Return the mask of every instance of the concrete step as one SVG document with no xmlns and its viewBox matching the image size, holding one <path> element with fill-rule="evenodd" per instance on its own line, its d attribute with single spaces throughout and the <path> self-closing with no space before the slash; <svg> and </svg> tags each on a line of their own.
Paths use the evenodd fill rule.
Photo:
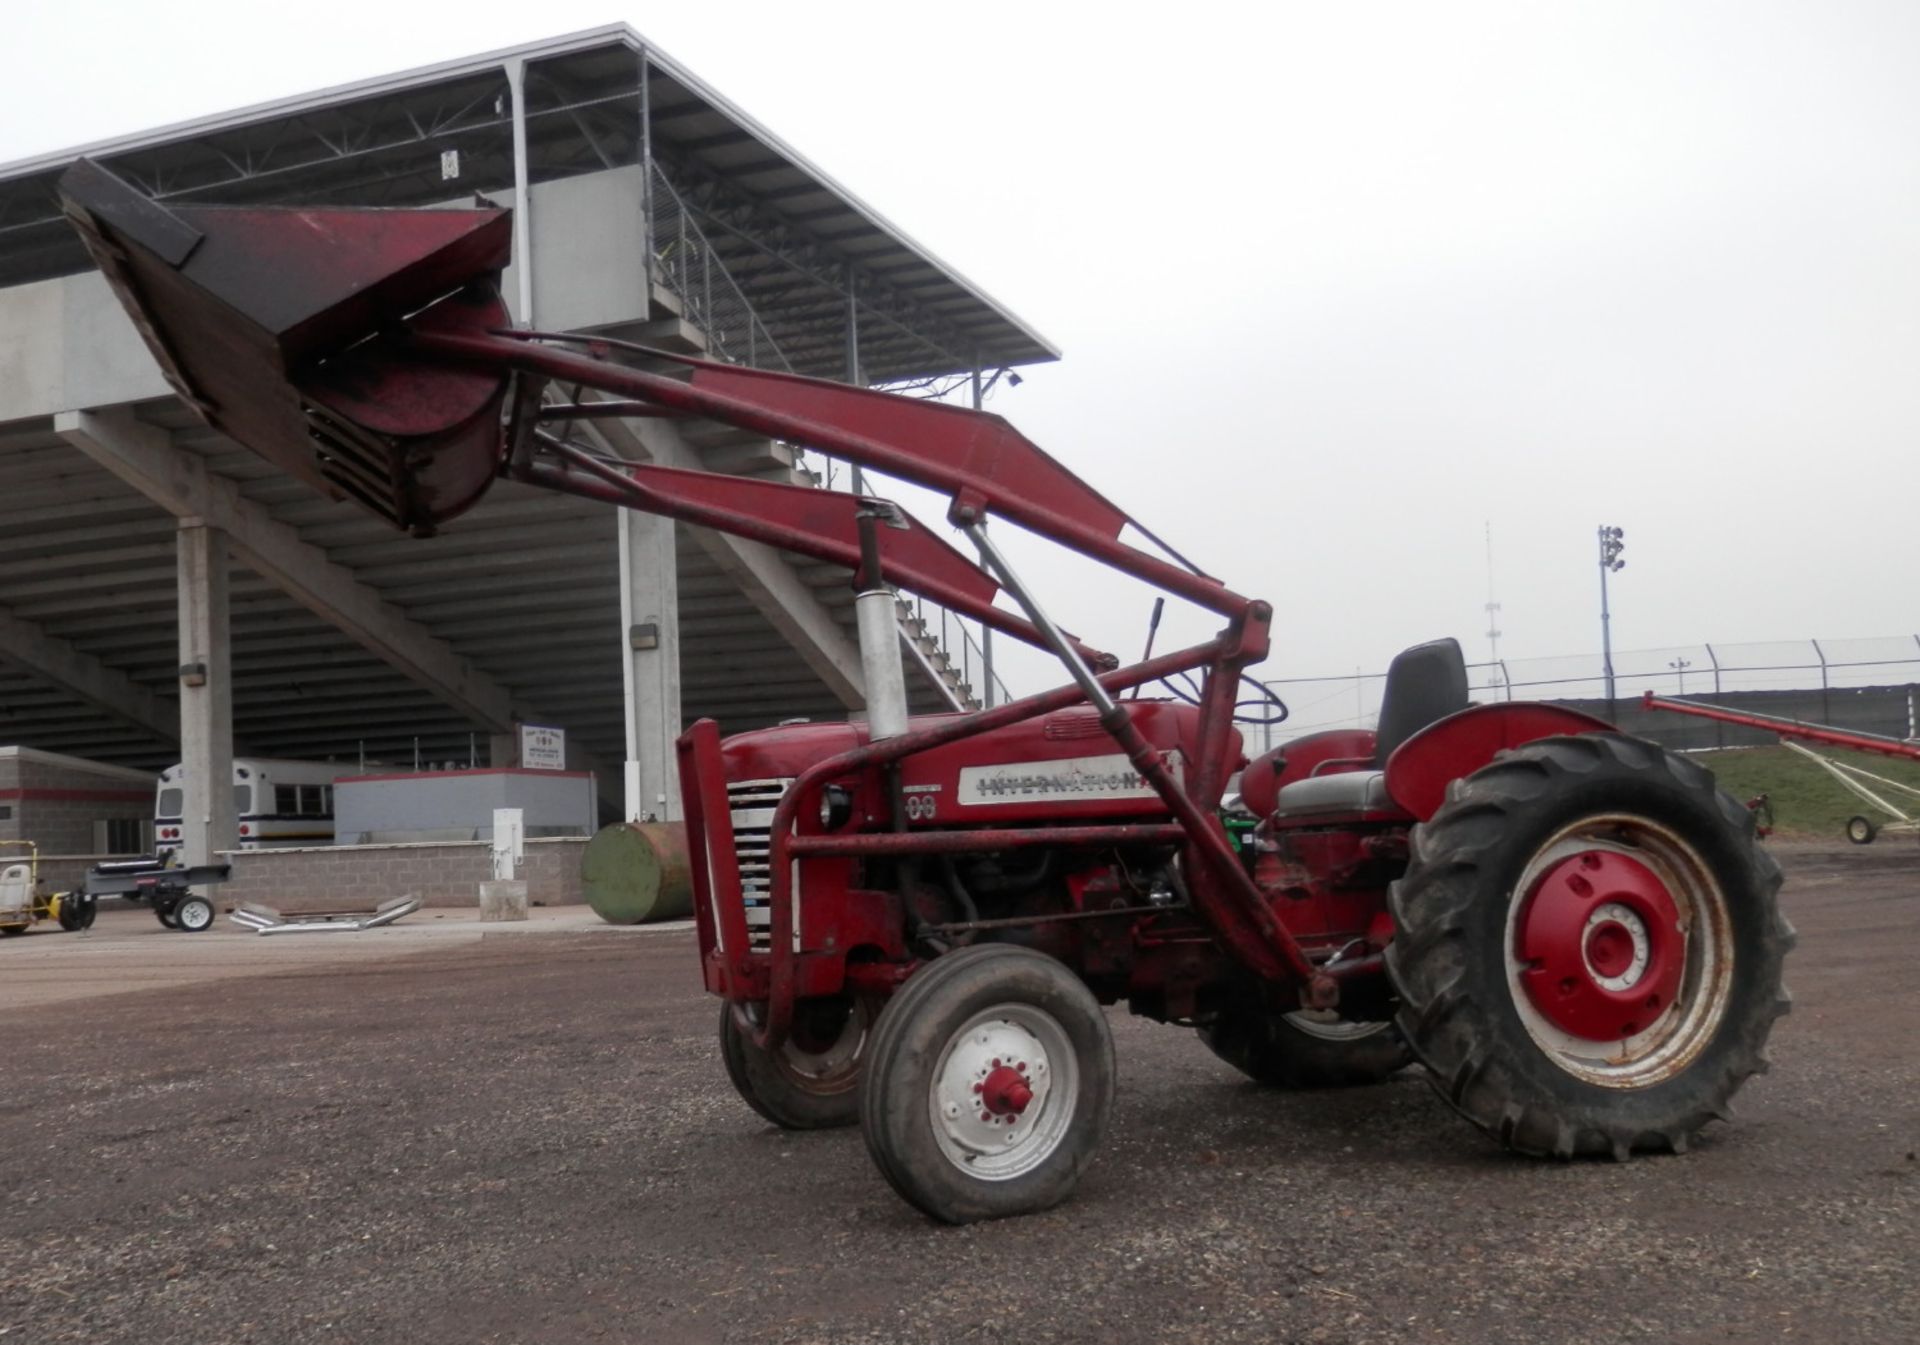
<svg viewBox="0 0 1920 1345">
<path fill-rule="evenodd" d="M 760 439 L 746 443 L 722 445 L 701 449 L 702 456 L 710 470 L 732 474 L 758 477 L 773 472 L 792 473 L 791 450 L 770 440 Z"/>
<path fill-rule="evenodd" d="M 681 425 L 682 436 L 690 443 L 702 449 L 714 447 L 729 446 L 767 441 L 767 435 L 709 420 L 690 420 Z"/>
<path fill-rule="evenodd" d="M 706 334 L 698 327 L 680 317 L 668 317 L 637 324 L 630 324 L 621 337 L 646 346 L 676 353 L 705 355 L 709 349 Z"/>
<path fill-rule="evenodd" d="M 679 296 L 655 277 L 650 286 L 650 317 L 663 318 L 680 318 L 685 316 L 685 307 Z"/>
</svg>

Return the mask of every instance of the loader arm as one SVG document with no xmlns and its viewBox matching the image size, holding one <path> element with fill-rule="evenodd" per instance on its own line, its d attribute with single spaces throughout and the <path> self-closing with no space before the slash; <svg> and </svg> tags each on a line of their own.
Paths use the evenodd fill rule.
<svg viewBox="0 0 1920 1345">
<path fill-rule="evenodd" d="M 178 394 L 208 422 L 304 482 L 423 537 L 473 505 L 499 476 L 715 528 L 863 571 L 859 519 L 874 503 L 853 495 L 603 459 L 552 433 L 557 420 L 612 414 L 705 418 L 819 450 L 946 495 L 949 521 L 966 533 L 982 558 L 977 566 L 919 524 L 881 530 L 880 575 L 1057 656 L 1072 681 L 1057 690 L 871 743 L 832 762 L 833 768 L 879 763 L 1084 700 L 1185 832 L 1184 869 L 1194 906 L 1230 953 L 1260 978 L 1297 982 L 1308 1003 L 1330 1004 L 1337 991 L 1287 932 L 1238 860 L 1216 813 L 1230 770 L 1236 690 L 1244 669 L 1267 655 L 1270 606 L 1235 593 L 1170 551 L 1160 556 L 1121 539 L 1126 529 L 1153 534 L 996 415 L 816 379 L 664 354 L 583 336 L 513 330 L 497 287 L 511 244 L 506 210 L 320 210 L 161 206 L 94 163 L 81 159 L 61 178 L 62 203 Z M 1207 643 L 1125 669 L 1066 633 L 1038 605 L 987 531 L 988 519 L 1000 518 L 1226 618 L 1225 629 Z M 1114 699 L 1113 691 L 1186 670 L 1201 674 L 1199 745 L 1182 783 Z M 771 844 L 774 921 L 789 920 L 787 821 L 805 794 L 798 784 L 783 801 Z M 793 1001 L 779 993 L 786 947 L 774 940 L 774 993 L 764 1025 L 741 1022 L 763 1045 L 781 1040 Z M 589 388 L 623 401 L 548 408 L 548 388 Z M 622 363 L 635 353 L 685 368 L 685 379 Z M 1003 588 L 1022 609 L 1017 615 L 994 604 Z"/>
</svg>

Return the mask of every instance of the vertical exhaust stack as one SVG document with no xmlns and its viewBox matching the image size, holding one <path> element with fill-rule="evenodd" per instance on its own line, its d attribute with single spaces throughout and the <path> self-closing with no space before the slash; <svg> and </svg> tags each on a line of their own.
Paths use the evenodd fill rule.
<svg viewBox="0 0 1920 1345">
<path fill-rule="evenodd" d="M 866 707 L 870 740 L 898 737 L 907 732 L 909 715 L 895 593 L 883 580 L 878 535 L 878 524 L 904 530 L 910 527 L 900 507 L 885 500 L 866 499 L 857 516 L 862 562 L 854 581 L 856 625 L 866 691 Z"/>
<path fill-rule="evenodd" d="M 478 500 L 497 472 L 502 449 L 501 411 L 509 374 L 426 362 L 409 352 L 402 330 L 476 334 L 510 325 L 497 285 L 510 249 L 510 212 L 498 209 L 396 210 L 162 206 L 92 161 L 82 159 L 60 178 L 61 202 L 177 393 L 208 423 L 332 498 L 351 498 L 398 527 L 425 535 Z"/>
</svg>

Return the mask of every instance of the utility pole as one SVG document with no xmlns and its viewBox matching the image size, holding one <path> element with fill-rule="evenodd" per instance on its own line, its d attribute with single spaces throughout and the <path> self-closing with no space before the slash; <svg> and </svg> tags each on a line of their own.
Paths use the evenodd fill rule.
<svg viewBox="0 0 1920 1345">
<path fill-rule="evenodd" d="M 1692 666 L 1692 661 L 1684 658 L 1677 658 L 1668 662 L 1668 666 L 1676 671 L 1678 682 L 1678 694 L 1684 697 L 1685 693 L 1684 675 L 1687 668 Z"/>
<path fill-rule="evenodd" d="M 1504 685 L 1503 671 L 1498 652 L 1498 642 L 1502 633 L 1499 627 L 1499 615 L 1502 607 L 1495 599 L 1493 562 L 1490 519 L 1485 524 L 1486 561 L 1488 594 L 1488 601 L 1484 606 L 1488 619 L 1486 635 L 1489 640 L 1491 672 L 1488 687 L 1497 691 Z"/>
<path fill-rule="evenodd" d="M 1614 719 L 1616 698 L 1615 675 L 1611 655 L 1608 574 L 1624 569 L 1625 562 L 1619 556 L 1624 548 L 1623 529 L 1616 526 L 1601 525 L 1597 531 L 1602 604 L 1603 666 L 1608 719 Z"/>
</svg>

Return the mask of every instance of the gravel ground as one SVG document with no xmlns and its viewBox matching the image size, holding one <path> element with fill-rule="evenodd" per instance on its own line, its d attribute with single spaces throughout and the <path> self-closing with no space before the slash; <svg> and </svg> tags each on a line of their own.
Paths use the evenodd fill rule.
<svg viewBox="0 0 1920 1345">
<path fill-rule="evenodd" d="M 381 960 L 271 966 L 260 974 L 15 1010 L 0 1107 L 0 1341 L 321 1341 L 1004 1342 L 1099 1341 L 1913 1341 L 1920 1338 L 1919 986 L 1904 964 L 1920 929 L 1920 849 L 1883 843 L 1866 849 L 1790 848 L 1786 904 L 1803 937 L 1788 970 L 1798 1005 L 1775 1036 L 1776 1069 L 1742 1094 L 1737 1123 L 1714 1128 L 1688 1156 L 1560 1165 L 1507 1158 L 1449 1113 L 1415 1074 L 1363 1092 L 1285 1095 L 1248 1086 L 1182 1031 L 1114 1016 L 1123 1082 L 1112 1134 L 1073 1202 L 1042 1216 L 956 1230 L 932 1225 L 897 1200 L 870 1167 L 856 1131 L 787 1135 L 763 1125 L 730 1092 L 714 1050 L 715 1003 L 699 993 L 691 936 L 613 937 L 590 930 L 478 938 Z"/>
</svg>

